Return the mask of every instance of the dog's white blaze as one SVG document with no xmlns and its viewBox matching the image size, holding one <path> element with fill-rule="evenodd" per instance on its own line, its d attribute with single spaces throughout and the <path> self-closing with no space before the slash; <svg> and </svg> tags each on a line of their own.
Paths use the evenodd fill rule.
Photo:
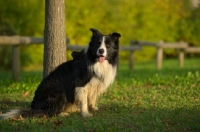
<svg viewBox="0 0 200 132">
<path fill-rule="evenodd" d="M 107 51 L 105 41 L 105 36 L 103 36 L 103 39 L 102 39 L 100 47 L 98 49 L 96 54 L 99 56 L 102 55 L 105 57 L 107 56 Z M 104 49 L 104 53 L 102 54 L 99 53 L 100 48 L 101 49 Z"/>
</svg>

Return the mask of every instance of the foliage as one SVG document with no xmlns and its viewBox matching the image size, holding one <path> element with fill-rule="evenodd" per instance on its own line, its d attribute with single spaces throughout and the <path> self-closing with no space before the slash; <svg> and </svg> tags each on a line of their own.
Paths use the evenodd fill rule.
<svg viewBox="0 0 200 132">
<path fill-rule="evenodd" d="M 93 1 L 87 0 L 84 1 L 80 0 L 75 0 L 73 1 L 66 1 L 66 34 L 70 39 L 70 44 L 87 45 L 91 35 L 89 28 L 96 28 L 106 34 L 116 31 L 122 34 L 121 45 L 129 45 L 131 40 L 135 39 L 138 40 L 143 40 L 157 42 L 160 40 L 169 41 L 185 41 L 191 43 L 189 44 L 199 46 L 200 30 L 199 26 L 200 20 L 200 8 L 192 8 L 189 0 L 142 0 L 97 0 Z M 8 0 L 4 1 L 0 1 L 0 35 L 11 35 L 34 36 L 43 36 L 44 24 L 44 1 L 37 0 L 25 1 L 21 2 L 20 0 Z M 21 49 L 22 63 L 23 66 L 31 65 L 33 63 L 41 63 L 41 59 L 43 50 L 42 46 L 37 47 L 35 46 L 28 46 Z M 156 52 L 150 48 L 145 48 L 141 52 L 137 52 L 136 57 L 137 60 L 148 60 L 154 57 Z M 6 56 L 0 58 L 0 63 L 4 66 L 9 66 L 10 59 Z M 9 47 L 4 47 L 0 46 L 0 56 L 3 56 L 5 50 L 10 53 Z M 174 55 L 175 51 L 173 50 L 167 50 L 165 54 Z M 120 53 L 121 58 L 126 59 L 128 53 Z M 32 55 L 35 54 L 35 50 L 37 50 L 37 55 Z M 34 57 L 39 56 L 41 57 Z"/>
<path fill-rule="evenodd" d="M 44 1 L 34 0 L 28 1 L 12 0 L 9 0 L 5 1 L 0 1 L 0 31 L 0 35 L 8 35 L 13 36 L 11 35 L 28 36 L 43 36 L 44 20 Z M 42 46 L 37 46 L 39 47 L 33 46 L 27 46 L 25 47 L 21 46 L 21 50 L 22 66 L 25 66 L 30 65 L 34 62 L 37 63 L 41 63 L 41 59 L 43 56 L 42 50 Z M 10 68 L 11 64 L 11 47 L 7 46 L 0 46 L 0 56 L 4 56 L 0 58 L 0 67 L 6 68 L 6 69 Z"/>
<path fill-rule="evenodd" d="M 180 26 L 180 32 L 182 39 L 183 40 L 187 42 L 189 42 L 190 45 L 195 46 L 199 46 L 200 31 L 200 27 L 198 25 L 200 22 L 200 8 L 196 8 L 198 9 L 192 9 L 191 11 L 191 15 L 184 19 L 179 26 Z M 187 33 L 185 30 L 187 27 Z"/>
<path fill-rule="evenodd" d="M 180 131 L 184 132 L 191 131 L 200 131 L 199 125 L 200 117 L 199 109 L 200 110 L 199 102 L 200 90 L 200 66 L 199 59 L 186 60 L 184 68 L 178 68 L 176 60 L 165 60 L 163 66 L 163 70 L 158 71 L 156 70 L 154 61 L 136 63 L 135 70 L 130 72 L 126 62 L 121 63 L 119 67 L 119 72 L 116 81 L 100 99 L 99 111 L 93 112 L 94 117 L 88 118 L 84 118 L 78 113 L 71 113 L 69 117 L 38 118 L 30 119 L 24 119 L 22 118 L 10 120 L 0 120 L 0 131 L 77 131 L 85 131 L 89 132 L 104 131 L 149 131 Z M 28 72 L 22 74 L 22 80 L 19 82 L 13 82 L 8 73 L 3 73 L 4 76 L 0 76 L 0 111 L 4 112 L 14 108 L 28 108 L 33 97 L 34 91 L 42 78 L 42 72 Z"/>
</svg>

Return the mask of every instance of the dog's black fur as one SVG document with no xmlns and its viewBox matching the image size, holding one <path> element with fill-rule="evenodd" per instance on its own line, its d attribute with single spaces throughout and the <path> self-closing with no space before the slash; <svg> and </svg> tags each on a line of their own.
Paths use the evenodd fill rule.
<svg viewBox="0 0 200 132">
<path fill-rule="evenodd" d="M 90 100 L 96 100 L 97 96 L 102 92 L 105 85 L 105 89 L 113 82 L 117 71 L 118 59 L 118 52 L 119 48 L 118 41 L 121 35 L 118 33 L 113 33 L 108 35 L 104 35 L 95 29 L 90 29 L 93 34 L 90 42 L 87 48 L 79 52 L 73 52 L 72 54 L 73 60 L 68 61 L 64 63 L 59 66 L 45 78 L 42 81 L 35 92 L 35 95 L 31 104 L 31 110 L 13 110 L 0 116 L 2 118 L 9 118 L 18 117 L 20 114 L 23 117 L 40 117 L 44 115 L 51 117 L 52 116 L 57 115 L 65 111 L 68 104 L 75 104 L 77 101 L 81 106 L 81 111 L 83 116 L 90 116 L 86 108 L 88 104 L 92 106 L 90 107 L 96 109 L 95 102 L 90 103 Z M 114 70 L 108 75 L 111 77 L 111 81 L 109 77 L 106 78 L 106 71 Z M 85 107 L 84 103 L 85 100 L 87 104 Z M 85 93 L 85 88 L 89 92 Z M 92 98 L 90 99 L 87 103 L 87 98 Z M 107 52 L 106 53 L 105 57 L 103 52 Z M 104 47 L 100 49 L 100 46 L 104 46 Z M 108 66 L 110 69 L 106 70 Z M 98 93 L 92 93 L 96 91 Z M 94 98 L 92 94 L 95 94 Z M 114 74 L 112 78 L 112 74 Z"/>
<path fill-rule="evenodd" d="M 88 71 L 85 63 L 84 60 L 71 60 L 61 65 L 42 81 L 35 92 L 35 95 L 31 104 L 31 109 L 36 110 L 41 109 L 46 111 L 44 112 L 50 116 L 56 115 L 62 112 L 63 110 L 64 105 L 68 102 L 70 103 L 74 103 L 75 99 L 75 88 L 78 87 L 82 87 L 89 82 L 93 75 L 94 74 Z"/>
</svg>

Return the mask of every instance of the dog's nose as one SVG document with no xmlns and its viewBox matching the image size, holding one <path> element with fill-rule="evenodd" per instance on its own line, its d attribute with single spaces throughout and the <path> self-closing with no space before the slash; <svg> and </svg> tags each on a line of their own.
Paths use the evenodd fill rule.
<svg viewBox="0 0 200 132">
<path fill-rule="evenodd" d="M 99 49 L 99 53 L 102 54 L 104 53 L 104 49 Z"/>
</svg>

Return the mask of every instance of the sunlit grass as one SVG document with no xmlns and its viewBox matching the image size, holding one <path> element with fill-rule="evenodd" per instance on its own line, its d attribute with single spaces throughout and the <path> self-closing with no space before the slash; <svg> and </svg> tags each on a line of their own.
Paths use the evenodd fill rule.
<svg viewBox="0 0 200 132">
<path fill-rule="evenodd" d="M 179 68 L 177 60 L 164 60 L 163 65 L 163 69 L 158 71 L 155 66 L 155 61 L 147 62 L 136 62 L 135 66 L 133 71 L 128 70 L 128 63 L 121 61 L 117 78 L 115 82 L 99 100 L 99 111 L 93 113 L 94 117 L 90 118 L 85 118 L 81 117 L 80 113 L 73 113 L 68 117 L 41 118 L 20 120 L 10 120 L 0 121 L 0 131 L 77 131 L 95 132 L 102 131 L 136 131 L 140 132 L 145 131 L 173 131 L 190 132 L 200 131 L 200 66 L 199 59 L 193 59 L 189 60 L 186 60 L 183 68 Z M 4 112 L 10 109 L 17 108 L 29 108 L 30 100 L 31 102 L 35 90 L 42 78 L 42 72 L 23 72 L 21 78 L 21 82 L 13 82 L 10 73 L 4 73 L 0 78 L 0 111 Z"/>
</svg>

